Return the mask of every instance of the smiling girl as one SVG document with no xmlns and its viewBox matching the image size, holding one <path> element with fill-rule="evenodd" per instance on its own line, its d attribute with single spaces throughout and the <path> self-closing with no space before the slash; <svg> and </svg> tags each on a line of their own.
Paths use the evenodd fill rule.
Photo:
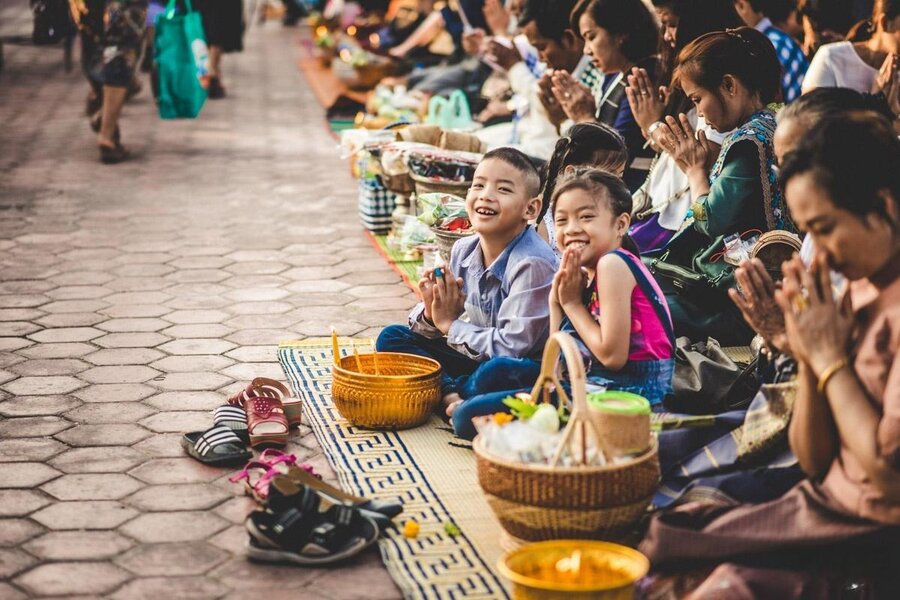
<svg viewBox="0 0 900 600">
<path fill-rule="evenodd" d="M 654 405 L 659 405 L 671 389 L 674 343 L 671 320 L 663 293 L 638 256 L 636 248 L 627 234 L 632 206 L 632 197 L 620 178 L 598 169 L 581 169 L 564 178 L 554 193 L 551 206 L 556 224 L 556 241 L 563 254 L 562 264 L 554 279 L 550 297 L 551 331 L 561 330 L 575 333 L 589 362 L 587 377 L 589 385 L 632 392 L 644 396 Z"/>
</svg>

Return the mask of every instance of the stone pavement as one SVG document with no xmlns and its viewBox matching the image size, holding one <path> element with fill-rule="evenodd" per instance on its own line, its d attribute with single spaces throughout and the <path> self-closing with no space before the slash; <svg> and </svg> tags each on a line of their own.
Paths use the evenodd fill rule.
<svg viewBox="0 0 900 600">
<path fill-rule="evenodd" d="M 252 504 L 226 477 L 233 471 L 207 468 L 182 455 L 180 433 L 209 426 L 209 410 L 256 375 L 284 378 L 276 361 L 277 341 L 327 334 L 332 324 L 345 335 L 375 335 L 381 326 L 402 320 L 415 298 L 366 241 L 356 220 L 354 184 L 322 122 L 322 111 L 295 68 L 297 32 L 272 23 L 248 30 L 245 53 L 225 58 L 227 100 L 208 103 L 197 121 L 163 122 L 156 117 L 148 89 L 126 107 L 122 122 L 123 141 L 137 154 L 134 161 L 115 166 L 101 165 L 82 109 L 87 87 L 79 72 L 63 73 L 61 50 L 6 45 L 6 68 L 0 75 L 0 532 L 0 597 L 220 598 L 384 599 L 400 597 L 374 550 L 344 568 L 328 570 L 253 565 L 243 557 L 243 518 Z M 28 8 L 22 0 L 0 0 L 0 35 L 28 32 Z M 333 478 L 308 427 L 301 427 L 290 449 Z"/>
</svg>

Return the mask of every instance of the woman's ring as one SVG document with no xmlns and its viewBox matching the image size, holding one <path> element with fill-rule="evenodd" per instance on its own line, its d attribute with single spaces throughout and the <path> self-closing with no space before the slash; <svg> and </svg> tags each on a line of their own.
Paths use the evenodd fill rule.
<svg viewBox="0 0 900 600">
<path fill-rule="evenodd" d="M 567 92 L 564 94 L 564 98 L 567 100 L 571 99 L 571 93 Z"/>
</svg>

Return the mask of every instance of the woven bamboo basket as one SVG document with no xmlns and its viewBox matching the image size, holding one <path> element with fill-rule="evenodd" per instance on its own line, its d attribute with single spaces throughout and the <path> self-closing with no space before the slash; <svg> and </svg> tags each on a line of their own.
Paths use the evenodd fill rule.
<svg viewBox="0 0 900 600">
<path fill-rule="evenodd" d="M 455 195 L 464 198 L 472 184 L 472 181 L 458 182 L 454 182 L 437 180 L 410 172 L 410 176 L 415 183 L 416 193 L 420 195 L 428 193 L 442 193 Z"/>
<path fill-rule="evenodd" d="M 375 88 L 380 81 L 394 74 L 394 68 L 392 63 L 388 62 L 374 61 L 364 65 L 353 66 L 356 75 L 355 79 L 346 82 L 352 89 L 359 90 L 369 90 Z"/>
<path fill-rule="evenodd" d="M 440 401 L 440 364 L 431 359 L 408 354 L 384 352 L 354 354 L 341 358 L 335 338 L 333 339 L 335 362 L 332 369 L 332 398 L 339 413 L 355 426 L 376 429 L 407 429 L 423 424 L 429 417 Z"/>
<path fill-rule="evenodd" d="M 470 230 L 462 233 L 454 231 L 449 231 L 431 227 L 431 231 L 435 234 L 435 242 L 437 246 L 440 257 L 444 260 L 445 264 L 449 264 L 451 252 L 454 245 L 458 240 L 474 235 L 474 231 Z"/>
<path fill-rule="evenodd" d="M 762 234 L 750 252 L 750 258 L 758 258 L 763 264 L 766 269 L 775 280 L 780 280 L 783 276 L 781 267 L 782 263 L 790 259 L 794 253 L 800 251 L 802 243 L 797 235 L 782 230 L 774 230 Z"/>
<path fill-rule="evenodd" d="M 591 418 L 586 401 L 584 365 L 572 338 L 561 332 L 553 335 L 547 342 L 542 360 L 542 372 L 532 392 L 532 398 L 549 401 L 549 386 L 554 386 L 562 401 L 573 406 L 569 422 L 550 464 L 527 464 L 503 459 L 487 453 L 483 439 L 477 437 L 474 444 L 479 482 L 502 527 L 514 537 L 532 541 L 563 538 L 602 539 L 636 522 L 649 505 L 660 478 L 657 443 L 654 439 L 645 453 L 622 464 L 587 465 L 587 444 L 592 439 L 605 456 L 613 456 Z M 572 401 L 567 397 L 556 375 L 560 351 L 566 357 L 572 392 Z M 567 452 L 573 465 L 561 466 L 560 461 Z"/>
<path fill-rule="evenodd" d="M 506 554 L 498 563 L 498 570 L 511 581 L 514 600 L 632 600 L 635 583 L 649 572 L 649 560 L 637 551 L 621 545 L 603 542 L 563 539 L 531 544 Z M 577 560 L 577 566 L 568 567 L 576 572 L 561 573 L 561 563 L 568 562 L 571 566 L 572 560 Z"/>
</svg>

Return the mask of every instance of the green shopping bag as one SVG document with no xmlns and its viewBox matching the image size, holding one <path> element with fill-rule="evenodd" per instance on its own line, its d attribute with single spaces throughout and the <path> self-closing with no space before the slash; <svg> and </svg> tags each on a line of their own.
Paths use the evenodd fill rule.
<svg viewBox="0 0 900 600">
<path fill-rule="evenodd" d="M 208 51 L 200 14 L 193 10 L 190 0 L 184 0 L 186 12 L 182 14 L 176 13 L 176 0 L 169 0 L 166 10 L 157 16 L 155 23 L 155 56 L 159 114 L 162 119 L 194 118 L 198 115 L 206 99 L 209 72 Z"/>
</svg>

